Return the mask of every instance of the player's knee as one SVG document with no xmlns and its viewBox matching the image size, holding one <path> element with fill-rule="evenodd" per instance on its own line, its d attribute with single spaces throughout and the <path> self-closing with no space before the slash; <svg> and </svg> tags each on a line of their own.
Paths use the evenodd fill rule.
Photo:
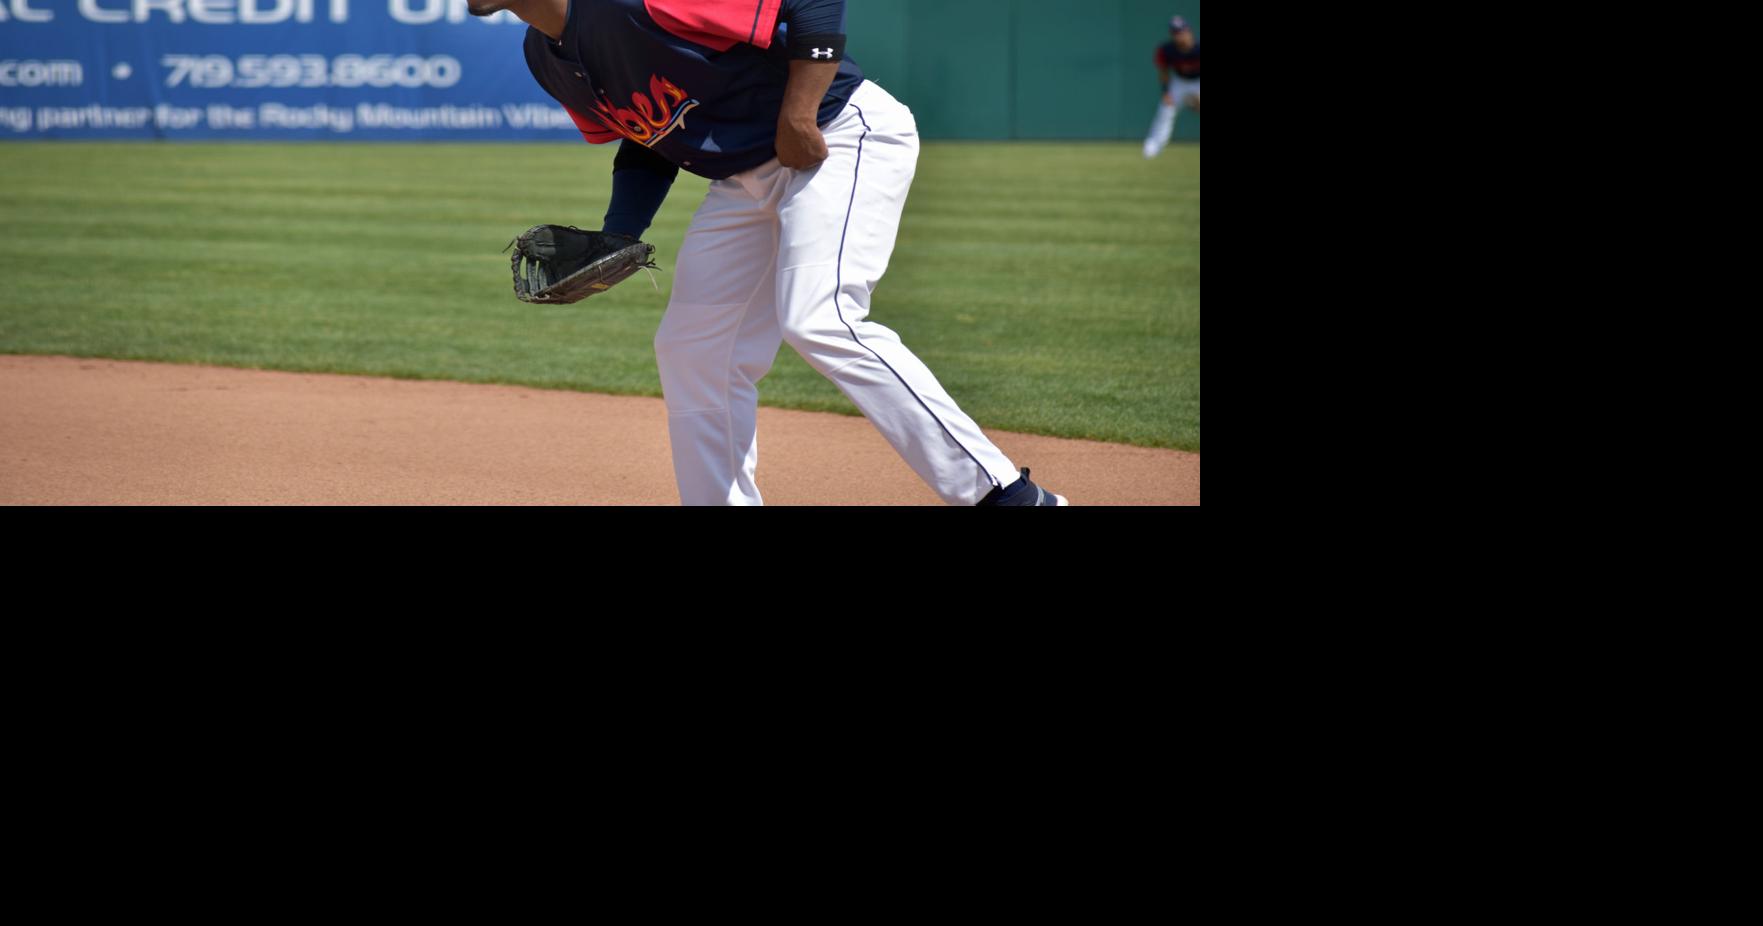
<svg viewBox="0 0 1763 926">
<path fill-rule="evenodd" d="M 787 344 L 812 366 L 820 368 L 816 358 L 823 352 L 823 340 L 814 333 L 803 328 L 785 325 L 782 331 L 783 341 Z"/>
<path fill-rule="evenodd" d="M 803 318 L 786 318 L 780 320 L 780 327 L 783 340 L 793 348 L 806 356 L 818 341 L 824 339 L 824 334 Z"/>
<path fill-rule="evenodd" d="M 668 325 L 665 320 L 654 336 L 652 344 L 659 367 L 665 370 L 676 366 L 693 364 L 694 360 L 695 347 L 701 340 L 690 337 L 690 332 Z"/>
<path fill-rule="evenodd" d="M 844 327 L 833 330 L 803 323 L 783 325 L 783 338 L 811 367 L 824 374 L 864 354 L 852 331 Z"/>
<path fill-rule="evenodd" d="M 768 374 L 775 362 L 775 346 L 769 356 L 760 356 L 743 358 L 737 357 L 732 361 L 731 366 L 736 377 L 757 385 Z"/>
</svg>

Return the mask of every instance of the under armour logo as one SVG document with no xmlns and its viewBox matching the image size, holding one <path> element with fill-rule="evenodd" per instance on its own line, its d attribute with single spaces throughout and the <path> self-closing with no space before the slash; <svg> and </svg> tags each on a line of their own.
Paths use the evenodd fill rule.
<svg viewBox="0 0 1763 926">
<path fill-rule="evenodd" d="M 825 49 L 817 48 L 811 49 L 813 59 L 829 59 L 833 58 L 835 49 L 829 48 Z"/>
</svg>

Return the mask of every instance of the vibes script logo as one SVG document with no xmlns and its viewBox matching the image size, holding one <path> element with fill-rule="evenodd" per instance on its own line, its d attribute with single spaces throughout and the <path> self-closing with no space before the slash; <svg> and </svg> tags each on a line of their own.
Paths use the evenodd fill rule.
<svg viewBox="0 0 1763 926">
<path fill-rule="evenodd" d="M 651 147 L 683 125 L 686 113 L 699 105 L 699 101 L 690 98 L 686 91 L 665 78 L 656 75 L 651 77 L 649 94 L 633 93 L 630 108 L 614 107 L 604 95 L 594 103 L 595 117 L 617 134 L 643 145 Z"/>
</svg>

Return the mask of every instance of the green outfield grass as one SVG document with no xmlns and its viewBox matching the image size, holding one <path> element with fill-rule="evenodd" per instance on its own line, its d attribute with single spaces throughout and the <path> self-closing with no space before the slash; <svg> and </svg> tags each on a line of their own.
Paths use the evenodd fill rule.
<svg viewBox="0 0 1763 926">
<path fill-rule="evenodd" d="M 220 145 L 0 143 L 0 353 L 39 353 L 517 384 L 610 393 L 660 395 L 651 340 L 666 303 L 670 274 L 658 274 L 659 293 L 642 274 L 602 296 L 571 306 L 528 306 L 513 299 L 503 246 L 530 223 L 555 222 L 597 228 L 607 200 L 612 145 Z M 1178 145 L 1146 163 L 1136 143 L 926 143 L 890 271 L 877 290 L 871 318 L 898 331 L 974 418 L 988 428 L 1196 450 L 1200 447 L 1200 157 L 1198 145 Z M 786 347 L 760 390 L 765 405 L 856 413 L 851 403 Z M 708 182 L 683 174 L 648 237 L 667 269 Z"/>
</svg>

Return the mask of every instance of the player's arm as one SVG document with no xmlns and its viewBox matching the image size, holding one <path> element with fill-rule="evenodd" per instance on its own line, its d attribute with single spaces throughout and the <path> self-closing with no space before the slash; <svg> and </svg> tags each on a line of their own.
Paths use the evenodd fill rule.
<svg viewBox="0 0 1763 926">
<path fill-rule="evenodd" d="M 836 77 L 844 52 L 845 0 L 783 0 L 778 19 L 787 24 L 790 70 L 777 128 L 776 147 L 780 164 L 795 169 L 809 169 L 826 159 L 828 154 L 824 139 L 818 127 L 819 110 L 827 91 Z"/>
<path fill-rule="evenodd" d="M 796 169 L 809 169 L 827 158 L 828 150 L 817 123 L 820 104 L 837 73 L 839 66 L 837 62 L 832 63 L 792 60 L 785 98 L 778 122 L 776 146 L 779 160 L 784 166 Z"/>
<path fill-rule="evenodd" d="M 603 224 L 604 231 L 640 238 L 652 222 L 678 174 L 679 168 L 652 150 L 627 139 L 622 142 L 614 161 L 611 199 Z"/>
</svg>

